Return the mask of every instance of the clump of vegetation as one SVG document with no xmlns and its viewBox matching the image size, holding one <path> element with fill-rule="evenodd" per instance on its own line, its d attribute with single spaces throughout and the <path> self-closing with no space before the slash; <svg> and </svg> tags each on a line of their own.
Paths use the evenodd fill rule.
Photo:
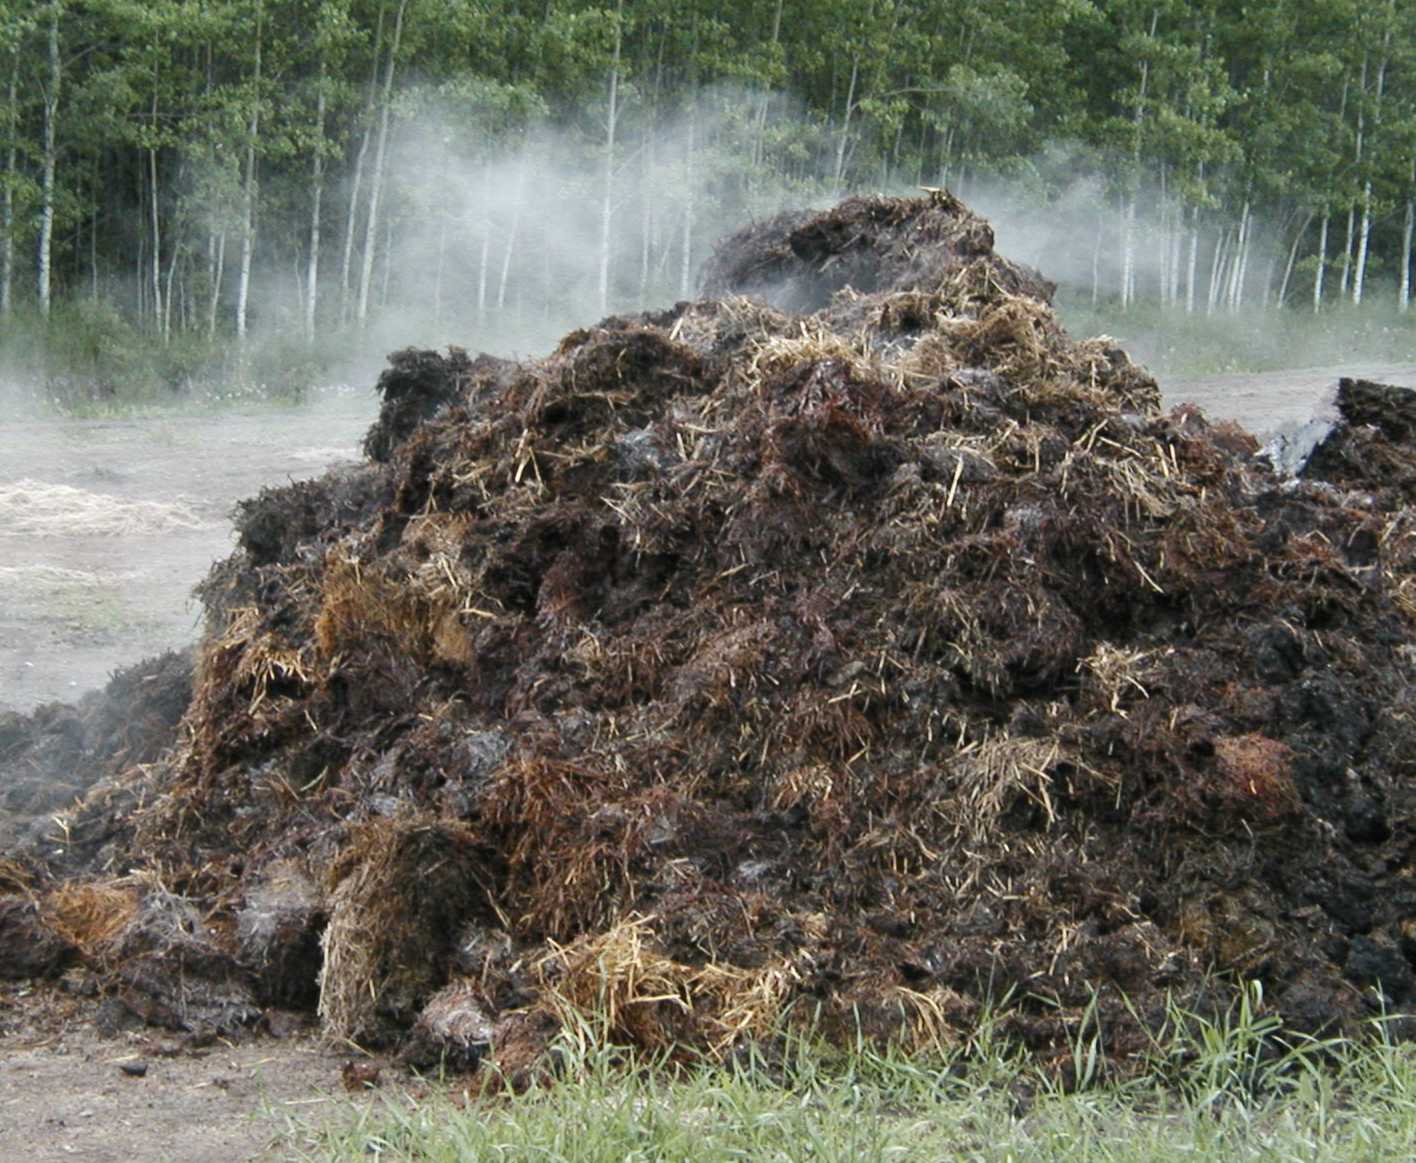
<svg viewBox="0 0 1416 1163">
<path fill-rule="evenodd" d="M 316 1163 L 372 1155 L 384 1160 L 429 1163 L 467 1159 L 587 1161 L 645 1158 L 693 1163 L 705 1159 L 918 1160 L 922 1163 L 1062 1163 L 1168 1163 L 1179 1156 L 1208 1163 L 1314 1157 L 1339 1163 L 1407 1156 L 1416 1142 L 1416 1053 L 1382 1036 L 1382 1020 L 1362 1042 L 1288 1037 L 1264 1011 L 1261 991 L 1250 985 L 1232 1008 L 1206 1018 L 1174 1008 L 1147 1070 L 1115 1082 L 1090 1037 L 1074 1045 L 1073 1070 L 1062 1078 L 1039 1072 L 982 1026 L 968 1044 L 906 1056 L 861 1046 L 842 1051 L 798 1037 L 787 1037 L 770 1056 L 748 1054 L 727 1067 L 680 1068 L 615 1047 L 597 1022 L 569 1030 L 558 1043 L 556 1084 L 486 1099 L 434 1078 L 414 1105 L 397 1098 L 342 1105 L 319 1121 L 287 1119 L 279 1147 L 289 1157 Z"/>
<path fill-rule="evenodd" d="M 146 410 L 208 409 L 243 405 L 297 403 L 314 391 L 331 385 L 331 378 L 350 366 L 351 354 L 347 337 L 329 334 L 313 345 L 295 336 L 272 336 L 246 346 L 224 336 L 210 338 L 195 332 L 176 333 L 165 343 L 108 303 L 82 300 L 56 307 L 47 321 L 32 312 L 19 313 L 3 324 L 4 351 L 0 359 L 0 374 L 18 389 L 25 407 L 75 416 L 123 415 Z"/>
</svg>

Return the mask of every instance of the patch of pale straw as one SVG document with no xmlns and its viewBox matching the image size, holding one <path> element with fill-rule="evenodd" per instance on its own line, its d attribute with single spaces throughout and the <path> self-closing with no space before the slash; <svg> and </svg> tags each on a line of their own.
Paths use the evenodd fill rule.
<svg viewBox="0 0 1416 1163">
<path fill-rule="evenodd" d="M 179 502 L 134 501 L 63 485 L 24 479 L 0 485 L 0 535 L 47 537 L 93 536 L 125 536 L 199 528 L 207 524 L 191 508 Z"/>
</svg>

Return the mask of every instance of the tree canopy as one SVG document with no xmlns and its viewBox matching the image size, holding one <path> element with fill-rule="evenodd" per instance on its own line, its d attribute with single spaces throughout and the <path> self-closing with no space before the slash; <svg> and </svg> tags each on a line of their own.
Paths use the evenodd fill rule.
<svg viewBox="0 0 1416 1163">
<path fill-rule="evenodd" d="M 455 336 L 659 302 L 691 293 L 693 272 L 719 233 L 752 217 L 858 190 L 947 185 L 962 197 L 1024 208 L 1049 228 L 1041 259 L 1050 274 L 1118 302 L 1213 313 L 1258 303 L 1307 309 L 1382 295 L 1408 307 L 1416 193 L 1416 5 L 1386 0 L 756 0 L 0 0 L 0 315 L 83 299 L 102 301 L 157 336 L 361 328 L 404 317 Z"/>
</svg>

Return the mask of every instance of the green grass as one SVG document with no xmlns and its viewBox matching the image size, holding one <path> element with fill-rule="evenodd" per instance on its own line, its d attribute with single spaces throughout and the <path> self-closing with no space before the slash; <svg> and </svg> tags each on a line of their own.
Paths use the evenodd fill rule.
<svg viewBox="0 0 1416 1163">
<path fill-rule="evenodd" d="M 1123 1082 L 1109 1082 L 1094 1039 L 1079 1038 L 1071 1066 L 1081 1084 L 1069 1090 L 985 1036 L 950 1052 L 914 1057 L 861 1047 L 844 1054 L 796 1039 L 782 1062 L 749 1057 L 733 1066 L 672 1070 L 605 1045 L 588 1030 L 559 1044 L 560 1081 L 517 1096 L 476 1102 L 461 1110 L 447 1099 L 342 1104 L 339 1115 L 320 1124 L 291 1123 L 272 1157 L 322 1162 L 360 1158 L 435 1163 L 470 1160 L 606 1163 L 628 1161 L 776 1160 L 1006 1163 L 1057 1160 L 1109 1163 L 1259 1160 L 1350 1161 L 1411 1158 L 1416 1150 L 1416 1053 L 1380 1036 L 1353 1042 L 1287 1038 L 1263 1010 L 1257 986 L 1228 1014 L 1210 1020 L 1177 1012 L 1146 1067 Z"/>
</svg>

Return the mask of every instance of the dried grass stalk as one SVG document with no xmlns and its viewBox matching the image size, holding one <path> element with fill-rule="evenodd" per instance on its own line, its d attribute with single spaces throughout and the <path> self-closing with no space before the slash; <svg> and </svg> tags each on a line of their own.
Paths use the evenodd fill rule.
<svg viewBox="0 0 1416 1163">
<path fill-rule="evenodd" d="M 1053 779 L 1049 771 L 1065 758 L 1063 745 L 1055 739 L 1038 739 L 1000 735 L 982 742 L 969 744 L 954 757 L 948 767 L 954 783 L 954 792 L 950 806 L 955 818 L 955 834 L 971 843 L 982 843 L 992 838 L 998 820 L 1019 796 L 1026 797 L 1043 809 L 1049 826 L 1055 822 L 1056 814 L 1049 791 Z"/>
<path fill-rule="evenodd" d="M 533 969 L 565 1020 L 602 1022 L 611 1040 L 656 1052 L 720 1054 L 741 1039 L 765 1036 L 779 1021 L 789 995 L 799 979 L 789 963 L 779 962 L 751 970 L 714 962 L 697 968 L 671 960 L 656 949 L 651 918 L 632 913 L 605 929 L 564 946 L 554 945 Z"/>
<path fill-rule="evenodd" d="M 87 955 L 92 956 L 115 941 L 136 915 L 139 907 L 139 891 L 130 878 L 114 881 L 67 882 L 45 896 L 42 906 L 42 916 L 48 926 Z"/>
</svg>

